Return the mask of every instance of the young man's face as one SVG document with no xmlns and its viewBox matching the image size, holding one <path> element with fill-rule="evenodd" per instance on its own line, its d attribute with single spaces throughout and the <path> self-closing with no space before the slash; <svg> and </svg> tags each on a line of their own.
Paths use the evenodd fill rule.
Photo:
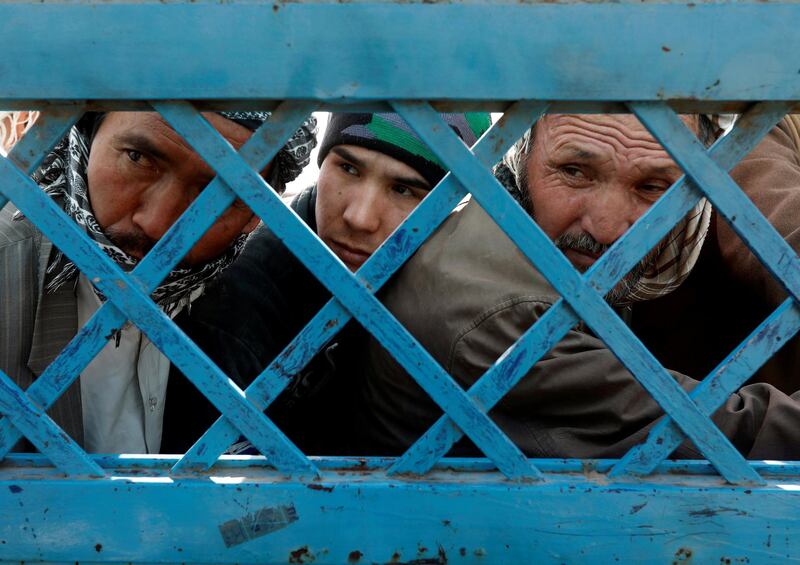
<svg viewBox="0 0 800 565">
<path fill-rule="evenodd" d="M 95 217 L 109 239 L 129 255 L 140 259 L 148 252 L 213 178 L 215 173 L 158 114 L 141 112 L 111 112 L 104 118 L 92 142 L 87 172 L 89 196 Z M 236 237 L 255 228 L 259 219 L 242 203 L 236 202 L 222 215 L 186 255 L 183 262 L 188 265 L 203 263 L 223 253 Z M 203 115 L 237 150 L 252 135 L 248 129 L 217 114 L 209 113 Z"/>
<path fill-rule="evenodd" d="M 535 138 L 527 166 L 529 196 L 536 222 L 557 245 L 577 269 L 585 271 L 684 173 L 661 146 L 633 115 L 547 115 L 536 125 Z M 652 253 L 626 277 L 629 285 L 641 276 L 653 257 Z"/>
<path fill-rule="evenodd" d="M 382 153 L 354 145 L 339 145 L 332 148 L 323 162 L 317 185 L 316 216 L 318 235 L 347 266 L 352 271 L 357 270 L 375 250 L 410 213 L 428 193 L 431 187 L 417 171 L 404 163 Z"/>
</svg>

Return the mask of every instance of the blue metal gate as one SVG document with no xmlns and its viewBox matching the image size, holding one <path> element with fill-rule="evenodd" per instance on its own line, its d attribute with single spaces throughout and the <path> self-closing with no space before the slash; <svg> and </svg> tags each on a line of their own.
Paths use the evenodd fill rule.
<svg viewBox="0 0 800 565">
<path fill-rule="evenodd" d="M 12 201 L 110 299 L 26 392 L 0 374 L 0 560 L 11 562 L 369 563 L 690 561 L 731 563 L 797 559 L 800 470 L 791 462 L 747 462 L 707 417 L 800 327 L 798 257 L 726 174 L 800 98 L 800 4 L 737 3 L 361 2 L 98 2 L 66 0 L 48 3 L 20 2 L 0 5 L 0 107 L 44 110 L 36 125 L 0 164 L 0 205 Z M 564 298 L 468 391 L 463 391 L 373 296 L 467 192 L 472 194 Z M 491 175 L 491 167 L 543 112 L 634 112 L 687 173 L 586 275 L 580 275 Z M 689 395 L 683 391 L 602 298 L 607 291 L 705 195 L 792 295 Z M 377 252 L 353 276 L 257 175 L 307 115 L 317 109 L 391 109 L 401 114 L 451 172 Z M 248 204 L 335 296 L 243 395 L 151 301 L 148 294 L 237 196 Z M 28 177 L 47 152 L 87 109 L 156 109 L 217 172 L 217 177 L 130 275 L 123 274 Z M 351 318 L 355 318 L 387 348 L 446 413 L 407 453 L 397 459 L 308 458 L 262 413 L 294 374 Z M 531 460 L 485 415 L 548 349 L 581 318 L 626 365 L 669 416 L 621 460 Z M 89 456 L 44 414 L 98 351 L 110 331 L 128 320 L 135 322 L 225 415 L 181 458 Z M 237 154 L 198 113 L 205 108 L 272 109 L 274 115 Z M 503 118 L 469 151 L 435 113 L 442 108 L 503 110 Z M 745 112 L 732 132 L 706 152 L 675 112 Z M 464 434 L 486 455 L 474 460 L 443 458 Z M 688 437 L 708 461 L 669 462 L 666 457 Z M 240 433 L 249 438 L 265 457 L 221 456 Z M 8 453 L 22 435 L 38 447 L 41 456 Z"/>
</svg>

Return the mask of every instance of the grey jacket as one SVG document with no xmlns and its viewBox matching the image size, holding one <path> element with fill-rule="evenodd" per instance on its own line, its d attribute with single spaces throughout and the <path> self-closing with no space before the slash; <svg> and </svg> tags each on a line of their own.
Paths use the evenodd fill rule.
<svg viewBox="0 0 800 565">
<path fill-rule="evenodd" d="M 384 303 L 461 386 L 467 389 L 560 297 L 474 201 L 450 217 L 389 284 L 383 294 Z M 490 413 L 493 419 L 527 455 L 541 457 L 618 457 L 645 438 L 646 433 L 664 412 L 602 342 L 580 326 L 573 328 Z M 392 454 L 408 448 L 442 412 L 374 339 L 369 345 L 362 392 L 360 429 L 368 435 L 364 451 Z M 751 458 L 800 459 L 800 393 L 789 396 L 764 383 L 741 388 L 715 415 L 714 420 L 742 453 Z M 687 390 L 694 388 L 696 381 L 673 371 L 674 378 Z M 456 455 L 475 454 L 474 447 L 465 442 L 453 448 Z M 675 455 L 697 458 L 698 453 L 686 442 Z"/>
<path fill-rule="evenodd" d="M 74 287 L 69 286 L 51 294 L 42 294 L 44 274 L 53 246 L 28 220 L 13 221 L 12 216 L 16 209 L 9 203 L 0 212 L 0 307 L 2 311 L 0 318 L 0 369 L 24 390 L 40 375 L 77 332 L 77 302 Z M 72 438 L 83 445 L 83 429 L 79 385 L 77 380 L 47 412 Z"/>
</svg>

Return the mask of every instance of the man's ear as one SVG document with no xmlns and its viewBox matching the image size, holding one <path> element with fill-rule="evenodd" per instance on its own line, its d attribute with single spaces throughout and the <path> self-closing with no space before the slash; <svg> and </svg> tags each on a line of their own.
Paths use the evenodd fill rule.
<svg viewBox="0 0 800 565">
<path fill-rule="evenodd" d="M 242 230 L 242 234 L 248 234 L 252 232 L 256 228 L 260 222 L 260 217 L 253 213 L 251 218 Z"/>
</svg>

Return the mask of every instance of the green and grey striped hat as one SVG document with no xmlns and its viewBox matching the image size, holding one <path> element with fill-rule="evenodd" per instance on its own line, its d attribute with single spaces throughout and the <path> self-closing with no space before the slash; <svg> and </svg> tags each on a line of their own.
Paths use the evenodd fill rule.
<svg viewBox="0 0 800 565">
<path fill-rule="evenodd" d="M 318 154 L 318 163 L 320 167 L 330 149 L 337 145 L 355 145 L 380 152 L 407 164 L 421 174 L 432 187 L 443 178 L 447 170 L 441 162 L 419 138 L 398 114 L 390 113 L 333 113 L 330 119 Z M 491 124 L 490 114 L 481 112 L 447 113 L 440 114 L 443 119 L 468 146 L 472 146 Z"/>
</svg>

